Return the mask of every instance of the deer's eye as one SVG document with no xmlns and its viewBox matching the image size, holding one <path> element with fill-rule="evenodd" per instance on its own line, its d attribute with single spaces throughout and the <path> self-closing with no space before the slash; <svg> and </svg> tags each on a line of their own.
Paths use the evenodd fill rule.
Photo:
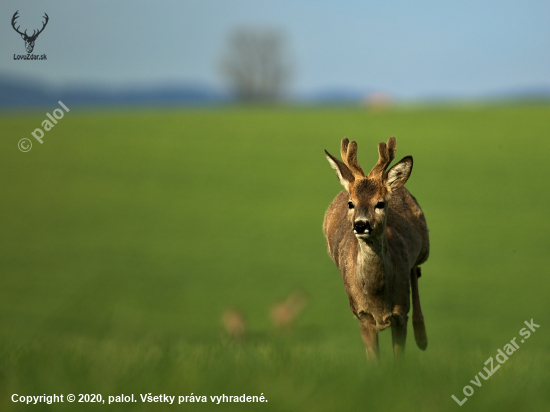
<svg viewBox="0 0 550 412">
<path fill-rule="evenodd" d="M 348 203 L 348 207 L 349 209 L 353 209 L 354 207 L 354 206 L 353 202 L 349 201 Z"/>
<path fill-rule="evenodd" d="M 375 208 L 379 209 L 383 209 L 385 206 L 385 202 L 380 201 L 376 204 Z"/>
</svg>

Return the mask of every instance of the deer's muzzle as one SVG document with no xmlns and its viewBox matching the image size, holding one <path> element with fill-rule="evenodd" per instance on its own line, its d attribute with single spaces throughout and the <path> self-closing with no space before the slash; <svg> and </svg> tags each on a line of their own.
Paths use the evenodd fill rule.
<svg viewBox="0 0 550 412">
<path fill-rule="evenodd" d="M 354 222 L 353 229 L 355 234 L 359 235 L 364 234 L 369 235 L 372 230 L 372 228 L 369 221 L 365 220 L 357 220 Z"/>
</svg>

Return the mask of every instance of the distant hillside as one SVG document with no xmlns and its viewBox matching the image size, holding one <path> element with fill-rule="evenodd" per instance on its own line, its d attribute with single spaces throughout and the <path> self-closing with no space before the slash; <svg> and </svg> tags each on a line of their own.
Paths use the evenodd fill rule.
<svg viewBox="0 0 550 412">
<path fill-rule="evenodd" d="M 0 76 L 0 108 L 47 105 L 61 100 L 69 104 L 96 105 L 110 104 L 115 105 L 142 104 L 146 105 L 165 104 L 208 104 L 221 102 L 229 100 L 228 95 L 205 86 L 189 85 L 167 85 L 156 87 L 140 87 L 118 89 L 114 92 L 107 89 L 87 86 L 57 88 L 49 88 L 39 82 L 17 78 L 12 78 L 5 76 Z"/>
<path fill-rule="evenodd" d="M 159 86 L 142 86 L 121 88 L 114 90 L 110 90 L 106 87 L 83 85 L 71 87 L 52 88 L 36 80 L 20 77 L 8 76 L 0 73 L 0 109 L 34 106 L 46 106 L 61 100 L 67 104 L 90 105 L 94 106 L 105 105 L 158 105 L 171 104 L 194 105 L 215 104 L 233 101 L 234 97 L 229 94 L 205 85 L 191 84 L 167 84 Z M 394 97 L 381 91 L 377 92 L 338 87 L 320 89 L 312 92 L 292 95 L 289 100 L 304 103 L 352 104 L 356 103 L 383 104 L 393 101 Z M 470 97 L 475 100 L 550 100 L 550 85 L 549 86 L 517 88 Z M 467 98 L 467 96 L 425 96 L 422 100 L 427 102 L 448 101 Z"/>
<path fill-rule="evenodd" d="M 347 88 L 331 87 L 333 88 L 324 88 L 314 92 L 301 95 L 299 99 L 304 101 L 313 103 L 318 102 L 350 103 L 358 103 L 363 101 L 368 98 L 372 91 L 359 90 Z"/>
<path fill-rule="evenodd" d="M 12 79 L 0 76 L 0 107 L 11 106 L 40 105 L 51 101 L 48 91 L 40 83 L 32 81 L 23 81 L 19 79 Z"/>
</svg>

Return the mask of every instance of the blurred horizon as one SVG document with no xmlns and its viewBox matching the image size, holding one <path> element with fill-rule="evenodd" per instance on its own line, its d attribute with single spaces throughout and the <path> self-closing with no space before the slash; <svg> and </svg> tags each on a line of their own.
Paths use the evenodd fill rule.
<svg viewBox="0 0 550 412">
<path fill-rule="evenodd" d="M 64 85 L 54 85 L 36 78 L 20 76 L 7 76 L 0 71 L 0 109 L 32 107 L 54 104 L 60 99 L 70 104 L 82 106 L 159 105 L 181 105 L 185 106 L 231 104 L 239 101 L 236 95 L 226 90 L 201 83 L 185 82 L 140 84 L 114 87 L 86 82 Z M 514 89 L 505 89 L 492 93 L 474 96 L 442 95 L 431 95 L 402 98 L 377 90 L 364 91 L 344 88 L 323 88 L 310 93 L 287 95 L 280 99 L 280 103 L 297 104 L 353 104 L 369 106 L 377 110 L 382 110 L 399 104 L 436 104 L 457 102 L 495 104 L 503 102 L 550 102 L 550 87 L 527 87 Z"/>
</svg>

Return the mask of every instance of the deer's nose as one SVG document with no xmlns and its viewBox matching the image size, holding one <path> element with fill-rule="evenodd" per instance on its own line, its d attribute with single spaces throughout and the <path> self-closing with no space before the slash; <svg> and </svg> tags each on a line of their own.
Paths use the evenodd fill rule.
<svg viewBox="0 0 550 412">
<path fill-rule="evenodd" d="M 368 232 L 369 232 L 373 229 L 372 228 L 369 222 L 369 221 L 365 220 L 356 220 L 353 225 L 354 233 L 359 234 L 364 234 L 366 230 Z"/>
</svg>

